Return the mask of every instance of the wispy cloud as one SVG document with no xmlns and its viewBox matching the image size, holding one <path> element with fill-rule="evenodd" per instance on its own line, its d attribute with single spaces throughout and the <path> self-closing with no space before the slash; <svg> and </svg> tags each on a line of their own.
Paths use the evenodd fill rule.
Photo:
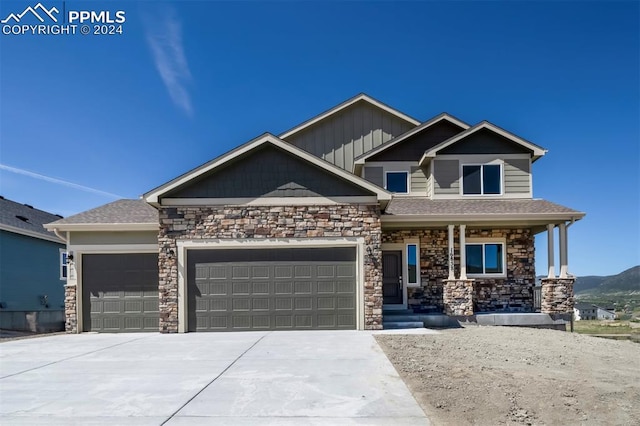
<svg viewBox="0 0 640 426">
<path fill-rule="evenodd" d="M 105 196 L 116 199 L 123 198 L 127 198 L 122 196 L 97 189 L 74 183 L 53 177 L 47 176 L 27 170 L 2 164 L 0 162 L 0 170 L 3 170 L 14 173 L 60 185 L 79 190 L 96 194 Z"/>
<path fill-rule="evenodd" d="M 146 39 L 151 50 L 156 67 L 164 83 L 173 102 L 187 114 L 192 116 L 193 110 L 190 96 L 186 86 L 191 80 L 191 75 L 184 50 L 182 35 L 182 24 L 176 16 L 174 11 L 168 8 L 164 8 L 155 16 L 149 16 L 145 19 Z"/>
</svg>

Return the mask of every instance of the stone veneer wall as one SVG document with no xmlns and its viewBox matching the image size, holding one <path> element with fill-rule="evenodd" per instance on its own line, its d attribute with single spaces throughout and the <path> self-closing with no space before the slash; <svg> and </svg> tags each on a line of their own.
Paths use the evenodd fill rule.
<svg viewBox="0 0 640 426">
<path fill-rule="evenodd" d="M 178 312 L 177 293 L 178 289 L 177 252 L 177 241 L 212 238 L 219 239 L 311 238 L 348 237 L 363 237 L 365 242 L 364 277 L 364 312 L 366 329 L 382 329 L 382 284 L 380 243 L 381 237 L 380 210 L 378 206 L 364 205 L 334 205 L 330 206 L 287 206 L 281 207 L 263 206 L 241 207 L 230 206 L 161 208 L 159 212 L 160 223 L 159 248 L 160 331 L 166 333 L 178 332 Z M 367 248 L 371 248 L 371 256 L 367 254 Z"/>
<path fill-rule="evenodd" d="M 474 312 L 519 311 L 529 312 L 533 310 L 533 288 L 535 284 L 535 260 L 534 237 L 530 229 L 467 229 L 467 243 L 472 238 L 504 238 L 506 242 L 506 257 L 507 279 L 496 279 L 474 278 Z M 405 229 L 403 230 L 383 230 L 382 243 L 403 243 L 405 239 L 420 238 L 420 258 L 421 288 L 408 288 L 408 306 L 417 310 L 429 310 L 434 309 L 444 312 L 443 295 L 443 280 L 448 279 L 448 233 L 447 229 Z M 455 265 L 456 277 L 459 277 L 459 228 L 456 226 L 454 239 L 455 247 Z"/>
<path fill-rule="evenodd" d="M 461 280 L 445 280 L 444 283 L 443 293 L 444 313 L 450 316 L 469 316 L 474 314 L 473 299 L 473 288 L 474 280 Z"/>
<path fill-rule="evenodd" d="M 575 281 L 575 278 L 543 278 L 541 284 L 542 284 L 541 295 L 541 312 L 551 314 L 562 314 L 573 313 L 574 303 L 574 294 L 573 290 Z"/>
<path fill-rule="evenodd" d="M 77 322 L 77 301 L 76 297 L 77 291 L 77 287 L 74 283 L 74 285 L 64 285 L 65 293 L 65 331 L 69 333 L 78 333 Z"/>
</svg>

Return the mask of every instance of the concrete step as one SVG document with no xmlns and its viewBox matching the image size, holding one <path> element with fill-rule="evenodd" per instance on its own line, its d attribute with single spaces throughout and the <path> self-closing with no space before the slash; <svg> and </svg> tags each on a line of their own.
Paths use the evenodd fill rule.
<svg viewBox="0 0 640 426">
<path fill-rule="evenodd" d="M 425 315 L 421 314 L 401 314 L 401 315 L 385 313 L 383 316 L 383 322 L 387 321 L 390 322 L 421 322 L 423 321 L 422 317 Z"/>
<path fill-rule="evenodd" d="M 383 306 L 383 315 L 395 315 L 412 314 L 414 313 L 413 309 L 394 309 L 384 308 Z"/>
<path fill-rule="evenodd" d="M 417 321 L 383 321 L 383 329 L 401 329 L 420 328 L 424 328 L 424 323 Z"/>
</svg>

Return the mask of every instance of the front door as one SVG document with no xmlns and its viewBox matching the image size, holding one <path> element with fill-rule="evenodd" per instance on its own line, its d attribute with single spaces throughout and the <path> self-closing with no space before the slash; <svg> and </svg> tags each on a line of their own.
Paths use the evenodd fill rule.
<svg viewBox="0 0 640 426">
<path fill-rule="evenodd" d="M 382 257 L 383 257 L 382 267 L 383 271 L 383 304 L 403 304 L 402 277 L 402 251 L 398 250 L 392 251 L 383 251 Z"/>
</svg>

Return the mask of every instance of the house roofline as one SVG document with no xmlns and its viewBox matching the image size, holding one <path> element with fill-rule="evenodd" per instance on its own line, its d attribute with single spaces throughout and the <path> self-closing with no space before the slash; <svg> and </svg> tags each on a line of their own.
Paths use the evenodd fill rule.
<svg viewBox="0 0 640 426">
<path fill-rule="evenodd" d="M 507 214 L 465 214 L 431 215 L 388 215 L 382 214 L 381 219 L 382 223 L 394 224 L 411 223 L 422 223 L 426 224 L 430 223 L 439 224 L 463 224 L 476 223 L 499 222 L 507 224 L 509 222 L 540 222 L 540 224 L 547 224 L 555 222 L 577 221 L 581 219 L 586 215 L 584 212 L 577 212 L 557 213 L 529 213 Z"/>
<path fill-rule="evenodd" d="M 422 165 L 430 159 L 436 157 L 438 151 L 456 143 L 479 130 L 486 129 L 490 130 L 534 152 L 532 161 L 535 161 L 546 154 L 548 151 L 540 146 L 526 140 L 508 131 L 485 120 L 448 139 L 426 151 L 420 160 L 419 165 Z"/>
<path fill-rule="evenodd" d="M 0 224 L 0 230 L 1 230 L 18 234 L 47 241 L 63 244 L 65 244 L 65 242 L 55 236 L 51 236 L 40 233 L 33 231 L 20 228 L 9 225 L 4 224 Z M 45 224 L 43 227 L 47 229 Z"/>
<path fill-rule="evenodd" d="M 258 137 L 168 182 L 144 194 L 142 197 L 145 201 L 155 206 L 159 206 L 159 198 L 170 191 L 183 185 L 193 179 L 218 167 L 266 143 L 269 143 L 293 155 L 319 167 L 332 174 L 348 181 L 375 194 L 379 200 L 385 202 L 391 200 L 391 193 L 357 176 L 319 158 L 269 133 L 266 133 Z"/>
<path fill-rule="evenodd" d="M 54 223 L 45 224 L 44 227 L 49 230 L 68 231 L 115 231 L 113 232 L 122 231 L 157 231 L 159 228 L 159 223 L 85 223 L 63 224 L 58 224 Z"/>
<path fill-rule="evenodd" d="M 445 112 L 444 112 L 396 137 L 368 152 L 356 157 L 353 165 L 363 165 L 367 159 L 386 150 L 387 149 L 432 126 L 444 120 L 446 120 L 466 130 L 470 128 L 471 126 L 465 122 Z"/>
<path fill-rule="evenodd" d="M 395 116 L 416 126 L 420 124 L 418 120 L 405 114 L 400 111 L 373 98 L 364 93 L 361 93 L 353 97 L 322 113 L 280 134 L 278 138 L 285 139 L 307 128 L 329 116 L 338 112 L 359 101 L 365 101 Z"/>
</svg>

